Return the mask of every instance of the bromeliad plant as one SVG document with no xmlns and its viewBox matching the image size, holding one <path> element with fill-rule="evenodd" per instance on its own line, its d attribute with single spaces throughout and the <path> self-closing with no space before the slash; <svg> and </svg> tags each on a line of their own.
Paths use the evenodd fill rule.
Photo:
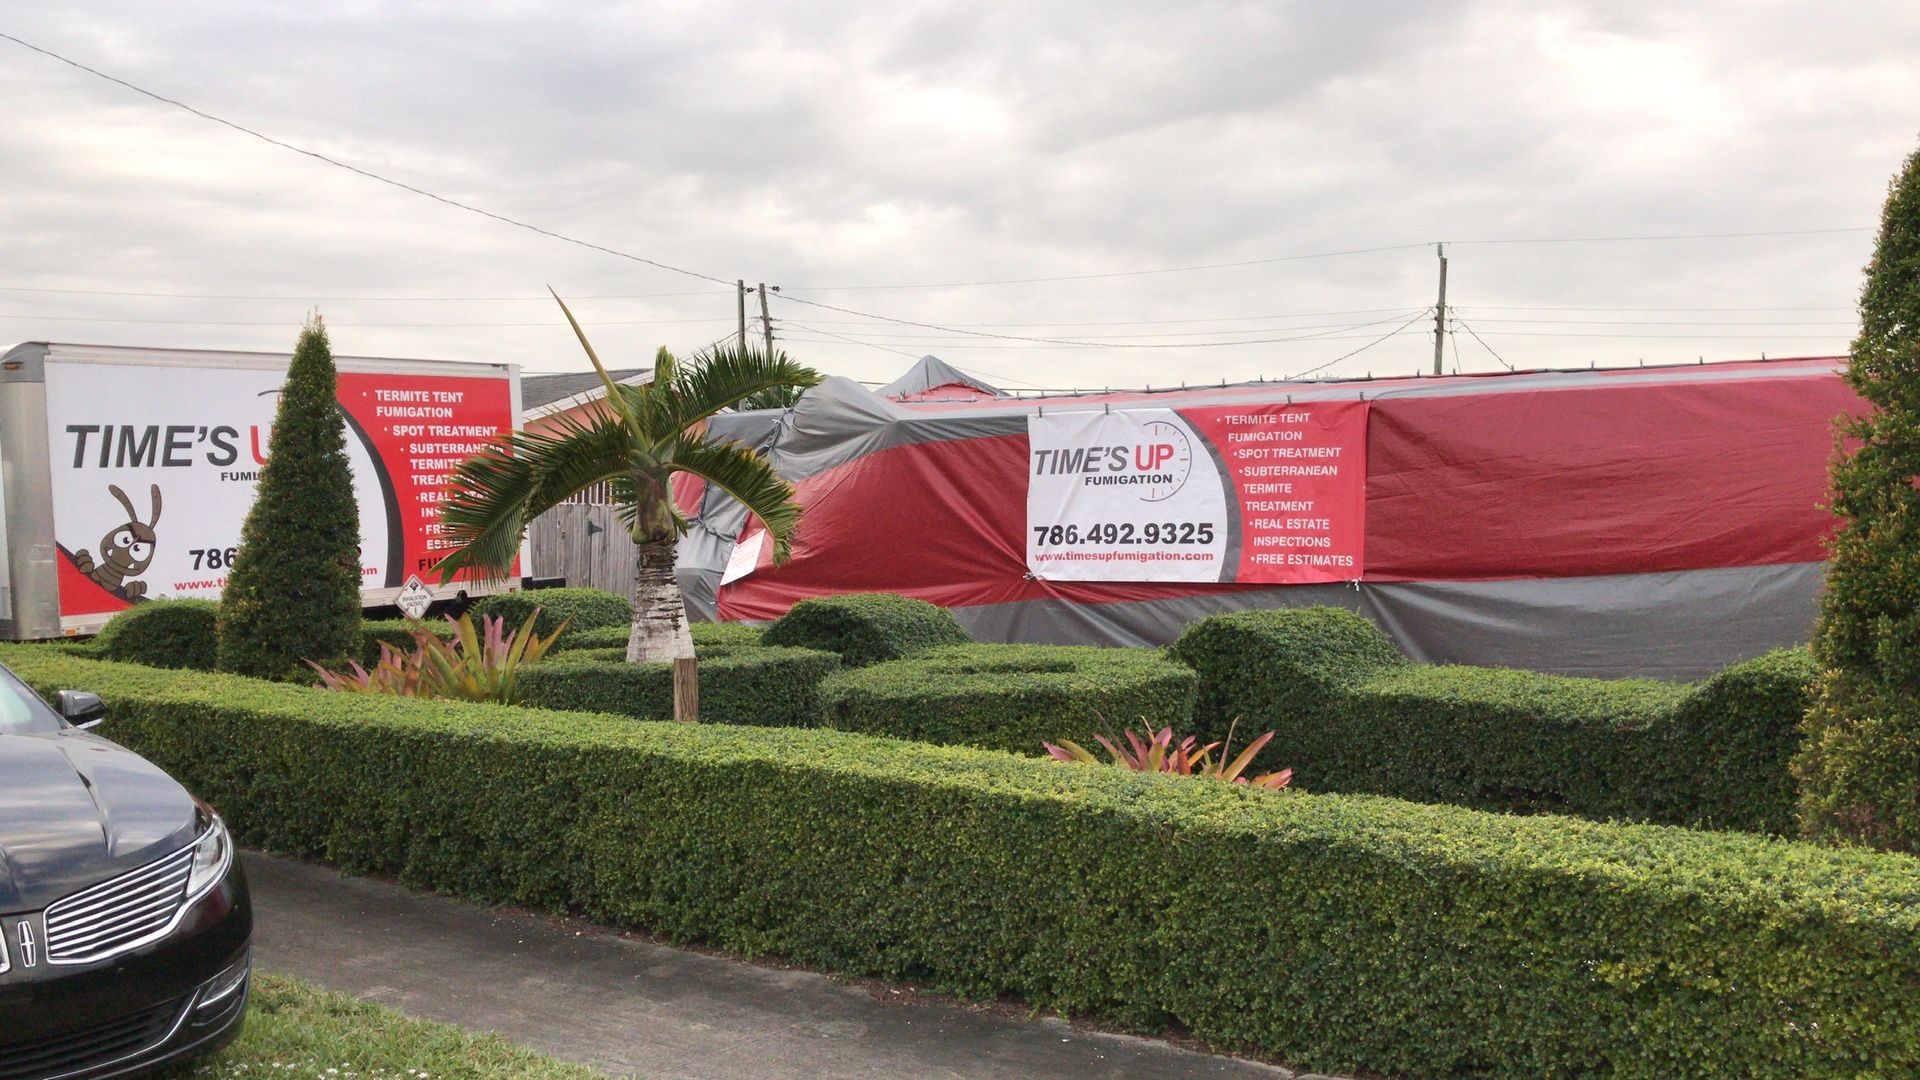
<svg viewBox="0 0 1920 1080">
<path fill-rule="evenodd" d="M 542 659 L 572 620 L 567 620 L 544 638 L 532 629 L 540 613 L 537 607 L 513 634 L 506 634 L 504 617 L 482 616 L 482 626 L 477 629 L 470 615 L 447 619 L 455 628 L 453 639 L 444 640 L 416 622 L 411 632 L 416 646 L 407 652 L 383 641 L 380 659 L 370 671 L 353 661 L 346 672 L 333 672 L 312 661 L 306 661 L 317 674 L 323 687 L 333 691 L 424 698 L 444 698 L 512 704 L 518 701 L 517 675 L 522 667 Z"/>
<path fill-rule="evenodd" d="M 1272 730 L 1252 741 L 1237 757 L 1229 758 L 1232 735 L 1231 726 L 1226 740 L 1196 746 L 1198 737 L 1188 736 L 1177 743 L 1171 726 L 1154 732 L 1143 724 L 1141 731 L 1124 730 L 1125 746 L 1104 734 L 1095 734 L 1095 740 L 1106 750 L 1113 765 L 1133 771 L 1206 777 L 1231 783 L 1275 789 L 1288 787 L 1294 774 L 1291 768 L 1250 777 L 1243 775 L 1255 756 L 1275 737 Z M 1099 757 L 1073 741 L 1063 739 L 1059 744 L 1042 742 L 1046 750 L 1057 761 L 1100 765 Z"/>
</svg>

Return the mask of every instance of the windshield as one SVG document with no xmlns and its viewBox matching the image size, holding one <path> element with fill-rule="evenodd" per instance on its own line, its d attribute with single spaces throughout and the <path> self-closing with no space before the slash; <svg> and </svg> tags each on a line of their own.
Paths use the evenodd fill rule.
<svg viewBox="0 0 1920 1080">
<path fill-rule="evenodd" d="M 0 735 L 24 733 L 49 733 L 61 730 L 65 723 L 9 671 L 0 666 Z"/>
</svg>

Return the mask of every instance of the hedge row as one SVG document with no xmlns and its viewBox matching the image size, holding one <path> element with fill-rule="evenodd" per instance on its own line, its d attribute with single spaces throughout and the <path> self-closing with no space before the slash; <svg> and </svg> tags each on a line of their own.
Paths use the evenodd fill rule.
<svg viewBox="0 0 1920 1080">
<path fill-rule="evenodd" d="M 612 627 L 626 628 L 632 624 L 631 600 L 616 593 L 592 588 L 567 587 L 492 594 L 476 601 L 471 609 L 476 621 L 482 616 L 503 617 L 509 626 L 518 627 L 537 609 L 539 613 L 534 630 L 543 635 L 551 633 L 567 619 L 567 636 L 581 632 Z"/>
<path fill-rule="evenodd" d="M 764 627 L 735 623 L 711 623 L 695 622 L 688 625 L 698 654 L 704 657 L 714 648 L 760 644 Z M 617 626 L 606 626 L 569 633 L 556 643 L 556 650 L 569 651 L 593 649 L 619 649 L 624 653 L 630 634 L 630 621 Z"/>
<path fill-rule="evenodd" d="M 1280 732 L 1261 760 L 1266 767 L 1291 766 L 1307 790 L 1368 792 L 1489 809 L 1565 813 L 1788 834 L 1793 831 L 1793 786 L 1786 767 L 1798 743 L 1797 723 L 1806 710 L 1814 665 L 1804 650 L 1776 653 L 1729 669 L 1695 688 L 1642 680 L 1592 680 L 1502 669 L 1410 664 L 1373 624 L 1343 609 L 1319 608 L 1216 615 L 1192 625 L 1170 650 L 1200 673 L 1196 724 L 1206 731 L 1239 717 L 1243 730 Z"/>
<path fill-rule="evenodd" d="M 1191 731 L 1197 679 L 1192 669 L 1145 649 L 1019 645 L 970 645 L 939 648 L 909 658 L 837 672 L 819 688 L 825 724 L 834 728 L 942 744 L 966 745 L 1030 755 L 1042 753 L 1042 741 L 1073 739 L 1091 747 L 1095 732 L 1114 732 L 1146 722 L 1156 729 L 1170 725 L 1183 735 Z"/>
<path fill-rule="evenodd" d="M 750 646 L 714 646 L 699 663 L 700 720 L 711 723 L 806 727 L 817 725 L 821 714 L 818 687 L 841 663 L 836 655 L 815 650 Z M 672 665 L 627 663 L 623 649 L 560 653 L 523 670 L 517 678 L 522 700 L 529 706 L 617 714 L 643 719 L 664 720 L 673 717 Z"/>
<path fill-rule="evenodd" d="M 188 598 L 167 598 L 144 601 L 115 615 L 90 642 L 91 650 L 100 657 L 161 667 L 212 671 L 216 665 L 218 646 L 216 627 L 218 605 L 214 601 Z"/>
<path fill-rule="evenodd" d="M 404 619 L 367 620 L 362 623 L 363 645 L 361 659 L 363 663 L 371 664 L 379 659 L 382 643 L 410 652 L 415 646 L 413 631 L 416 625 L 444 639 L 452 637 L 452 626 L 443 617 L 433 616 L 416 622 Z"/>
<path fill-rule="evenodd" d="M 818 649 L 839 654 L 848 666 L 854 667 L 903 658 L 941 646 L 965 644 L 971 640 L 950 612 L 930 603 L 893 594 L 875 593 L 820 597 L 802 601 L 767 627 L 763 637 L 764 644 Z"/>
<path fill-rule="evenodd" d="M 598 593 L 601 598 L 611 597 L 622 605 L 625 613 L 617 623 L 593 625 L 583 629 L 570 625 L 567 632 L 555 643 L 553 655 L 591 650 L 617 649 L 624 655 L 631 629 L 631 611 L 627 601 L 611 593 Z M 689 627 L 697 652 L 704 658 L 717 649 L 759 643 L 764 627 L 735 623 L 691 623 Z M 363 624 L 367 658 L 377 658 L 381 641 L 404 648 L 412 647 L 411 622 L 404 619 L 369 620 Z M 488 606 L 483 613 L 509 616 L 509 626 L 517 628 L 532 608 L 501 604 Z M 422 621 L 434 633 L 444 636 L 451 634 L 450 625 L 443 617 L 435 616 Z M 556 593 L 593 593 L 597 590 L 577 589 L 537 590 L 519 595 L 538 600 Z M 545 624 L 550 628 L 558 622 L 549 620 L 543 615 L 535 627 Z M 482 604 L 474 607 L 476 616 L 482 613 Z M 597 617 L 604 620 L 606 613 L 603 609 Z M 597 606 L 605 608 L 603 601 L 595 601 Z M 583 605 L 573 604 L 577 612 Z"/>
<path fill-rule="evenodd" d="M 90 687 L 112 705 L 105 732 L 143 752 L 219 806 L 245 843 L 479 900 L 555 909 L 716 946 L 988 999 L 1004 995 L 1151 1030 L 1179 1024 L 1219 1048 L 1258 1051 L 1313 1070 L 1426 1076 L 1839 1077 L 1914 1075 L 1920 1056 L 1920 863 L 1907 857 L 1822 848 L 1738 834 L 1503 815 L 1369 797 L 1274 792 L 826 731 L 645 723 L 477 704 L 360 697 L 192 672 L 166 672 L 9 647 L 0 656 L 37 688 Z"/>
</svg>

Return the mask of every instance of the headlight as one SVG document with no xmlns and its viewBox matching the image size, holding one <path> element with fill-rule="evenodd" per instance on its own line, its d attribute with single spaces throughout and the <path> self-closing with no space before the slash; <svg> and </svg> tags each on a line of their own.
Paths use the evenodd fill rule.
<svg viewBox="0 0 1920 1080">
<path fill-rule="evenodd" d="M 195 842 L 192 866 L 188 880 L 186 904 L 191 905 L 223 880 L 231 867 L 233 856 L 233 845 L 224 823 L 217 814 L 209 813 L 211 824 Z"/>
</svg>

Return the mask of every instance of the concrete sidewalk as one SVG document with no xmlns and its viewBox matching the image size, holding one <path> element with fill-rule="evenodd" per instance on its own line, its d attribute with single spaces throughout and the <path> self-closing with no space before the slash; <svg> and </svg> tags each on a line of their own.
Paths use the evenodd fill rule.
<svg viewBox="0 0 1920 1080">
<path fill-rule="evenodd" d="M 808 972 L 783 970 L 638 941 L 585 925 L 494 911 L 372 880 L 342 877 L 328 868 L 246 852 L 243 858 L 256 908 L 255 956 L 259 966 L 394 1006 L 411 1015 L 499 1032 L 516 1043 L 645 1080 L 834 1080 L 838 1078 L 1069 1078 L 1080 1079 L 1294 1078 L 1292 1072 L 1240 1060 L 1181 1050 L 1154 1041 L 1082 1030 L 1056 1019 L 1029 1020 L 951 1003 L 888 1004 L 867 989 Z"/>
</svg>

